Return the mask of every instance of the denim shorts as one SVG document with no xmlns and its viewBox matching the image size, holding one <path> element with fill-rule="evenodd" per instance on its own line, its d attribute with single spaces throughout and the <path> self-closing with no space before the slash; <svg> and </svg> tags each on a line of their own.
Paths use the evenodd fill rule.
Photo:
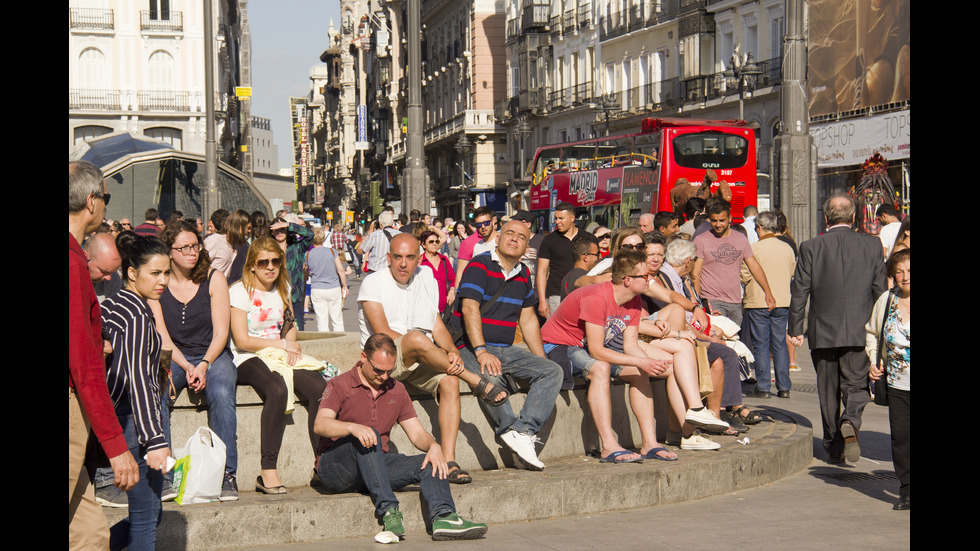
<svg viewBox="0 0 980 551">
<path fill-rule="evenodd" d="M 580 347 L 567 345 L 551 345 L 550 349 L 547 354 L 548 358 L 557 363 L 564 368 L 569 367 L 572 376 L 575 377 L 587 378 L 592 367 L 598 360 L 590 356 L 587 350 Z M 623 368 L 621 365 L 611 364 L 610 371 L 610 377 L 618 377 Z"/>
</svg>

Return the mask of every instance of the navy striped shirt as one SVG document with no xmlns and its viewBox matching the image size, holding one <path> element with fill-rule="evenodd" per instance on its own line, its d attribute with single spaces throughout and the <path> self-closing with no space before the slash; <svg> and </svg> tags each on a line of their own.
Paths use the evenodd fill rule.
<svg viewBox="0 0 980 551">
<path fill-rule="evenodd" d="M 103 331 L 108 335 L 113 351 L 107 373 L 107 382 L 111 398 L 117 410 L 125 401 L 129 401 L 136 425 L 139 444 L 149 450 L 167 447 L 161 420 L 161 407 L 162 391 L 160 387 L 159 366 L 161 339 L 155 328 L 154 318 L 145 300 L 131 290 L 123 289 L 101 304 Z"/>
<path fill-rule="evenodd" d="M 520 262 L 510 274 L 504 274 L 495 250 L 475 256 L 466 267 L 456 297 L 474 299 L 481 305 L 492 298 L 506 281 L 507 287 L 498 299 L 482 316 L 482 331 L 486 344 L 492 346 L 510 346 L 514 344 L 516 329 L 523 308 L 536 307 L 538 301 L 527 266 Z M 465 327 L 462 323 L 462 299 L 451 321 L 457 327 Z M 469 346 L 470 342 L 464 331 L 464 337 L 456 344 Z"/>
</svg>

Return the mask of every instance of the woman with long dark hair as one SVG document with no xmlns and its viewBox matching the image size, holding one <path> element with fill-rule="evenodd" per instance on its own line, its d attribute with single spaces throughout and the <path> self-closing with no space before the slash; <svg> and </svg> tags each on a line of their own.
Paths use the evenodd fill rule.
<svg viewBox="0 0 980 551">
<path fill-rule="evenodd" d="M 229 287 L 234 361 L 238 368 L 238 384 L 252 386 L 264 401 L 261 417 L 260 447 L 261 453 L 261 473 L 256 482 L 256 491 L 268 494 L 282 494 L 287 492 L 277 473 L 277 462 L 285 428 L 286 412 L 292 410 L 293 397 L 289 395 L 286 377 L 290 378 L 295 392 L 307 399 L 309 415 L 309 434 L 314 452 L 318 440 L 313 430 L 317 407 L 327 382 L 319 372 L 306 369 L 292 369 L 301 359 L 302 355 L 294 319 L 288 279 L 285 268 L 285 252 L 273 238 L 262 238 L 255 241 L 248 250 L 242 280 Z M 288 369 L 276 363 L 274 371 L 257 353 L 269 348 L 285 351 Z"/>
<path fill-rule="evenodd" d="M 111 344 L 113 352 L 107 359 L 107 383 L 117 416 L 132 454 L 136 458 L 139 469 L 139 482 L 127 494 L 130 518 L 111 527 L 110 548 L 126 547 L 135 551 L 152 551 L 155 546 L 155 530 L 162 517 L 161 498 L 164 474 L 167 470 L 171 454 L 163 427 L 161 409 L 163 393 L 160 374 L 161 337 L 157 332 L 148 301 L 158 300 L 166 288 L 170 277 L 169 248 L 156 236 L 141 236 L 126 230 L 119 235 L 117 246 L 122 262 L 121 266 L 125 287 L 101 303 L 103 332 Z"/>
</svg>

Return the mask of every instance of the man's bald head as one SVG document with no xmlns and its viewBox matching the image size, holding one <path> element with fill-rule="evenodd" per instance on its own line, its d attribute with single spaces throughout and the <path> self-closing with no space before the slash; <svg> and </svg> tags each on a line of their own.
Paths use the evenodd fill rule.
<svg viewBox="0 0 980 551">
<path fill-rule="evenodd" d="M 106 280 L 111 279 L 112 274 L 118 270 L 121 264 L 121 259 L 115 245 L 115 243 L 111 235 L 106 233 L 98 233 L 88 238 L 84 244 L 84 250 L 89 259 L 88 263 L 89 267 L 90 275 L 93 281 Z"/>
<path fill-rule="evenodd" d="M 827 199 L 824 205 L 824 212 L 828 228 L 840 224 L 849 224 L 853 223 L 855 214 L 855 208 L 854 203 L 851 198 L 845 195 L 836 195 Z"/>
</svg>

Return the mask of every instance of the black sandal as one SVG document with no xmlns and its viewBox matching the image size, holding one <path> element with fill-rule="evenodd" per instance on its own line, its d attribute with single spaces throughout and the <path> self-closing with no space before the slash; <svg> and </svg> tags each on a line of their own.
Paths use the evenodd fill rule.
<svg viewBox="0 0 980 551">
<path fill-rule="evenodd" d="M 480 383 L 473 389 L 473 393 L 479 398 L 491 405 L 498 405 L 505 401 L 509 396 L 506 390 L 497 386 L 484 377 L 481 377 Z M 504 397 L 498 400 L 493 398 L 501 393 L 504 393 Z"/>
<path fill-rule="evenodd" d="M 454 461 L 450 461 L 446 463 L 450 469 L 447 479 L 450 483 L 457 484 L 467 484 L 472 482 L 472 478 L 468 472 L 464 470 Z"/>
<path fill-rule="evenodd" d="M 736 416 L 744 423 L 748 425 L 754 425 L 759 423 L 764 419 L 759 413 L 749 410 L 745 405 L 739 406 L 733 407 L 732 414 Z M 741 411 L 746 411 L 748 415 L 742 415 Z"/>
</svg>

